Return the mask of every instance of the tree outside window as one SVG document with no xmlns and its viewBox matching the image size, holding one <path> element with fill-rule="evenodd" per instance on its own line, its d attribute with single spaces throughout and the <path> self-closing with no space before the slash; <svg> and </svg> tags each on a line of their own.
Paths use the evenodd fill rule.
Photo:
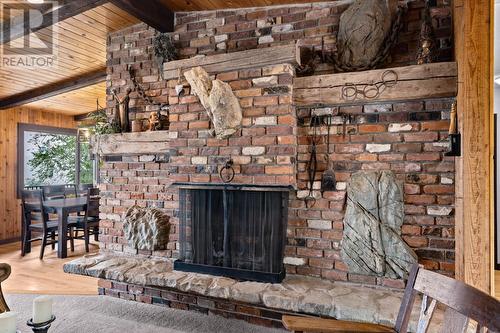
<svg viewBox="0 0 500 333">
<path fill-rule="evenodd" d="M 17 147 L 23 151 L 20 152 L 19 171 L 20 175 L 19 179 L 21 187 L 67 184 L 88 184 L 93 183 L 93 162 L 90 158 L 89 149 L 89 144 L 78 140 L 76 130 L 61 129 L 21 124 L 19 128 L 19 142 L 23 143 Z"/>
</svg>

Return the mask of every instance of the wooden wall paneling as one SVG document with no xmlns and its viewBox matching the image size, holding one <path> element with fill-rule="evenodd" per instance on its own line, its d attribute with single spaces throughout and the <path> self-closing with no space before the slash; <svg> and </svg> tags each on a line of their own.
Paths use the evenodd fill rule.
<svg viewBox="0 0 500 333">
<path fill-rule="evenodd" d="M 456 277 L 473 286 L 488 293 L 492 292 L 492 275 L 493 265 L 491 228 L 493 223 L 493 175 L 492 170 L 494 145 L 492 128 L 493 124 L 492 95 L 492 30 L 493 0 L 454 0 L 455 55 L 458 66 L 458 110 L 459 128 L 462 133 L 462 157 L 456 159 L 456 254 Z"/>
<path fill-rule="evenodd" d="M 58 127 L 75 128 L 76 126 L 73 117 L 54 113 L 43 112 L 29 108 L 23 107 L 6 110 L 0 112 L 0 242 L 2 241 L 20 237 L 21 219 L 21 214 L 20 203 L 17 198 L 16 180 L 17 168 L 17 123 L 28 123 Z"/>
</svg>

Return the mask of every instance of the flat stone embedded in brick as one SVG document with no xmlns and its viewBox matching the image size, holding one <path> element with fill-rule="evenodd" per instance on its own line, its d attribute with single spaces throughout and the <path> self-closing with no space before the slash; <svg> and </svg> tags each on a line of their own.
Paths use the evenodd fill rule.
<svg viewBox="0 0 500 333">
<path fill-rule="evenodd" d="M 391 144 L 367 144 L 366 146 L 366 150 L 371 153 L 376 153 L 387 152 L 391 150 Z"/>
<path fill-rule="evenodd" d="M 311 113 L 312 115 L 316 116 L 320 116 L 333 115 L 337 110 L 337 108 L 334 108 L 329 107 L 325 108 L 314 108 Z M 342 118 L 343 117 L 336 117 L 337 122 L 334 123 L 341 124 L 343 123 Z M 333 118 L 332 120 L 332 125 L 333 123 Z M 340 118 L 340 122 L 339 120 Z"/>
<path fill-rule="evenodd" d="M 261 44 L 265 44 L 274 42 L 274 37 L 273 39 L 272 35 L 266 35 L 268 36 L 263 36 L 258 39 L 258 43 Z"/>
<path fill-rule="evenodd" d="M 449 185 L 454 184 L 454 180 L 452 178 L 446 177 L 441 177 L 441 184 Z"/>
<path fill-rule="evenodd" d="M 393 123 L 395 124 L 389 124 L 388 131 L 391 132 L 398 132 L 411 131 L 413 128 L 414 127 L 410 124 L 399 124 Z"/>
<path fill-rule="evenodd" d="M 297 266 L 305 265 L 306 262 L 304 258 L 290 257 L 285 257 L 283 262 L 286 264 L 290 265 Z"/>
<path fill-rule="evenodd" d="M 255 125 L 266 125 L 268 126 L 277 124 L 277 118 L 272 116 L 268 116 L 266 117 L 259 117 L 255 119 Z"/>
<path fill-rule="evenodd" d="M 224 35 L 216 35 L 214 38 L 216 43 L 220 43 L 228 40 L 228 35 L 226 34 L 222 34 Z"/>
<path fill-rule="evenodd" d="M 277 85 L 278 83 L 278 76 L 274 75 L 272 76 L 270 76 L 258 78 L 254 78 L 252 81 L 253 85 L 259 87 L 274 85 Z"/>
<path fill-rule="evenodd" d="M 430 206 L 428 207 L 427 208 L 427 214 L 434 216 L 448 216 L 452 213 L 453 209 L 452 207 L 444 206 Z"/>
<path fill-rule="evenodd" d="M 325 230 L 328 230 L 332 228 L 332 222 L 328 220 L 308 220 L 307 223 L 309 228 Z"/>
<path fill-rule="evenodd" d="M 204 156 L 196 156 L 191 158 L 191 163 L 195 165 L 204 165 L 208 163 L 208 157 Z"/>
<path fill-rule="evenodd" d="M 155 161 L 156 156 L 154 155 L 143 155 L 139 157 L 139 161 L 142 162 L 151 162 Z"/>
<path fill-rule="evenodd" d="M 279 33 L 288 32 L 293 30 L 293 25 L 291 24 L 285 24 L 281 25 L 277 25 L 272 27 L 272 33 L 274 34 Z"/>
<path fill-rule="evenodd" d="M 345 182 L 337 182 L 336 185 L 336 190 L 339 191 L 345 191 L 347 188 L 347 183 Z"/>
<path fill-rule="evenodd" d="M 245 147 L 241 150 L 244 155 L 248 155 L 252 156 L 261 155 L 265 153 L 265 147 Z"/>
</svg>

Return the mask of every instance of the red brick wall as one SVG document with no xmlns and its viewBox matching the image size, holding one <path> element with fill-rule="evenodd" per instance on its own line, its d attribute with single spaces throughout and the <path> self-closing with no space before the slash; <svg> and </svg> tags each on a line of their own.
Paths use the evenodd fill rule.
<svg viewBox="0 0 500 333">
<path fill-rule="evenodd" d="M 296 259 L 300 265 L 287 265 L 289 272 L 333 279 L 393 285 L 395 281 L 379 280 L 374 277 L 359 276 L 349 273 L 340 256 L 345 200 L 345 189 L 352 173 L 362 170 L 393 170 L 404 185 L 405 221 L 402 229 L 404 240 L 417 252 L 420 262 L 428 268 L 450 274 L 454 272 L 454 158 L 443 156 L 448 148 L 447 137 L 449 122 L 450 98 L 400 103 L 370 105 L 334 108 L 334 112 L 351 116 L 351 121 L 346 127 L 345 138 L 341 119 L 336 118 L 336 125 L 332 126 L 330 139 L 331 147 L 327 155 L 327 126 L 322 126 L 318 131 L 318 172 L 315 185 L 319 188 L 322 171 L 326 169 L 328 159 L 332 164 L 337 178 L 337 192 L 325 192 L 323 197 L 316 190 L 317 202 L 313 208 L 307 209 L 302 198 L 308 194 L 308 183 L 307 164 L 309 159 L 312 130 L 309 126 L 311 109 L 297 109 L 299 127 L 298 131 L 297 180 L 298 187 L 297 198 L 292 201 L 289 222 L 287 256 Z"/>
<path fill-rule="evenodd" d="M 182 49 L 180 54 L 187 57 L 199 54 L 209 54 L 238 51 L 260 47 L 265 47 L 298 42 L 302 45 L 313 47 L 319 51 L 323 44 L 326 52 L 334 50 L 340 16 L 350 3 L 339 4 L 335 1 L 320 3 L 275 7 L 219 11 L 184 13 L 178 14 L 175 38 Z M 410 1 L 404 20 L 398 43 L 393 52 L 391 66 L 406 65 L 414 61 L 419 37 L 424 1 Z M 438 0 L 438 7 L 432 10 L 433 21 L 440 50 L 439 59 L 443 61 L 450 60 L 452 55 L 451 40 L 451 14 L 448 0 Z M 318 70 L 327 70 L 330 66 L 321 66 Z"/>
<path fill-rule="evenodd" d="M 175 181 L 204 182 L 219 182 L 218 167 L 231 157 L 235 160 L 236 182 L 265 184 L 272 183 L 297 185 L 298 192 L 292 194 L 286 260 L 288 272 L 332 279 L 401 286 L 403 282 L 383 280 L 349 274 L 339 257 L 345 196 L 345 184 L 353 171 L 371 169 L 392 169 L 405 184 L 406 221 L 402 231 L 409 245 L 416 249 L 421 261 L 429 268 L 451 274 L 454 270 L 454 240 L 453 199 L 454 162 L 443 156 L 450 100 L 445 99 L 385 105 L 370 105 L 341 108 L 340 112 L 352 115 L 352 124 L 348 124 L 346 137 L 336 134 L 331 136 L 333 146 L 329 156 L 334 163 L 340 191 L 325 193 L 313 209 L 306 209 L 302 198 L 306 185 L 305 164 L 308 158 L 308 109 L 296 110 L 292 103 L 292 88 L 293 71 L 287 67 L 262 68 L 218 74 L 218 78 L 231 84 L 240 100 L 244 113 L 243 129 L 231 138 L 222 141 L 210 137 L 208 117 L 195 96 L 186 87 L 184 97 L 178 98 L 173 89 L 177 81 L 161 81 L 152 54 L 152 40 L 155 32 L 142 24 L 109 35 L 108 44 L 108 87 L 123 93 L 131 84 L 127 66 L 135 68 L 140 85 L 158 102 L 171 104 L 170 126 L 171 150 L 169 154 L 145 156 L 124 156 L 117 161 L 104 163 L 102 171 L 103 195 L 102 249 L 136 253 L 128 247 L 124 238 L 120 216 L 130 205 L 151 206 L 162 208 L 171 216 L 174 225 L 168 249 L 152 254 L 163 256 L 176 256 L 178 194 L 168 186 Z M 324 4 L 178 14 L 175 34 L 182 57 L 233 51 L 299 41 L 304 44 L 320 46 L 323 41 L 328 49 L 334 49 L 338 17 L 346 7 L 332 2 Z M 411 64 L 414 58 L 423 2 L 418 0 L 410 5 L 398 46 L 394 51 L 391 66 Z M 440 8 L 433 9 L 436 32 L 442 44 L 440 60 L 449 60 L 451 51 L 449 5 L 443 1 L 438 1 Z M 145 104 L 134 91 L 131 96 L 131 119 L 145 119 L 154 108 Z M 265 89 L 277 83 L 262 86 L 252 81 L 263 76 L 272 78 L 286 90 L 277 94 Z M 447 215 L 436 215 L 435 206 L 452 210 Z M 321 159 L 326 149 L 324 138 L 319 150 Z M 108 93 L 108 109 L 115 105 Z M 327 163 L 319 163 L 323 170 Z M 320 70 L 329 70 L 324 65 Z"/>
</svg>

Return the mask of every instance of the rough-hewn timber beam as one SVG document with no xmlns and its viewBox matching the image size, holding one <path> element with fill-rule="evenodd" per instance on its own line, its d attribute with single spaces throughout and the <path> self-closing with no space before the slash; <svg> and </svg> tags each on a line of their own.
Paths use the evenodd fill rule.
<svg viewBox="0 0 500 333">
<path fill-rule="evenodd" d="M 10 29 L 9 25 L 5 24 L 5 27 L 0 37 L 0 44 L 4 44 L 29 34 L 34 33 L 40 30 L 79 14 L 108 2 L 108 0 L 65 0 L 58 6 L 50 6 L 47 10 L 47 6 L 42 4 L 39 8 L 42 12 L 42 24 L 34 28 L 30 29 L 29 26 L 25 26 L 24 21 L 15 26 Z"/>
<path fill-rule="evenodd" d="M 374 103 L 446 97 L 454 97 L 457 93 L 457 64 L 453 62 L 444 62 L 439 63 L 373 70 L 354 73 L 342 73 L 295 78 L 294 83 L 294 101 L 297 106 L 332 105 Z M 372 97 L 357 93 L 354 89 L 363 89 L 368 86 L 371 91 Z M 385 80 L 398 80 L 393 85 L 382 86 L 382 79 L 385 74 Z M 377 88 L 373 84 L 380 86 L 377 97 L 373 92 Z"/>
<path fill-rule="evenodd" d="M 174 29 L 174 12 L 173 12 L 158 0 L 139 1 L 135 0 L 110 0 L 113 4 L 157 30 L 161 32 L 172 32 Z"/>
<path fill-rule="evenodd" d="M 0 110 L 14 107 L 34 102 L 58 95 L 82 88 L 102 82 L 106 81 L 106 68 L 103 68 L 75 77 L 61 81 L 14 95 L 0 100 Z"/>
</svg>

